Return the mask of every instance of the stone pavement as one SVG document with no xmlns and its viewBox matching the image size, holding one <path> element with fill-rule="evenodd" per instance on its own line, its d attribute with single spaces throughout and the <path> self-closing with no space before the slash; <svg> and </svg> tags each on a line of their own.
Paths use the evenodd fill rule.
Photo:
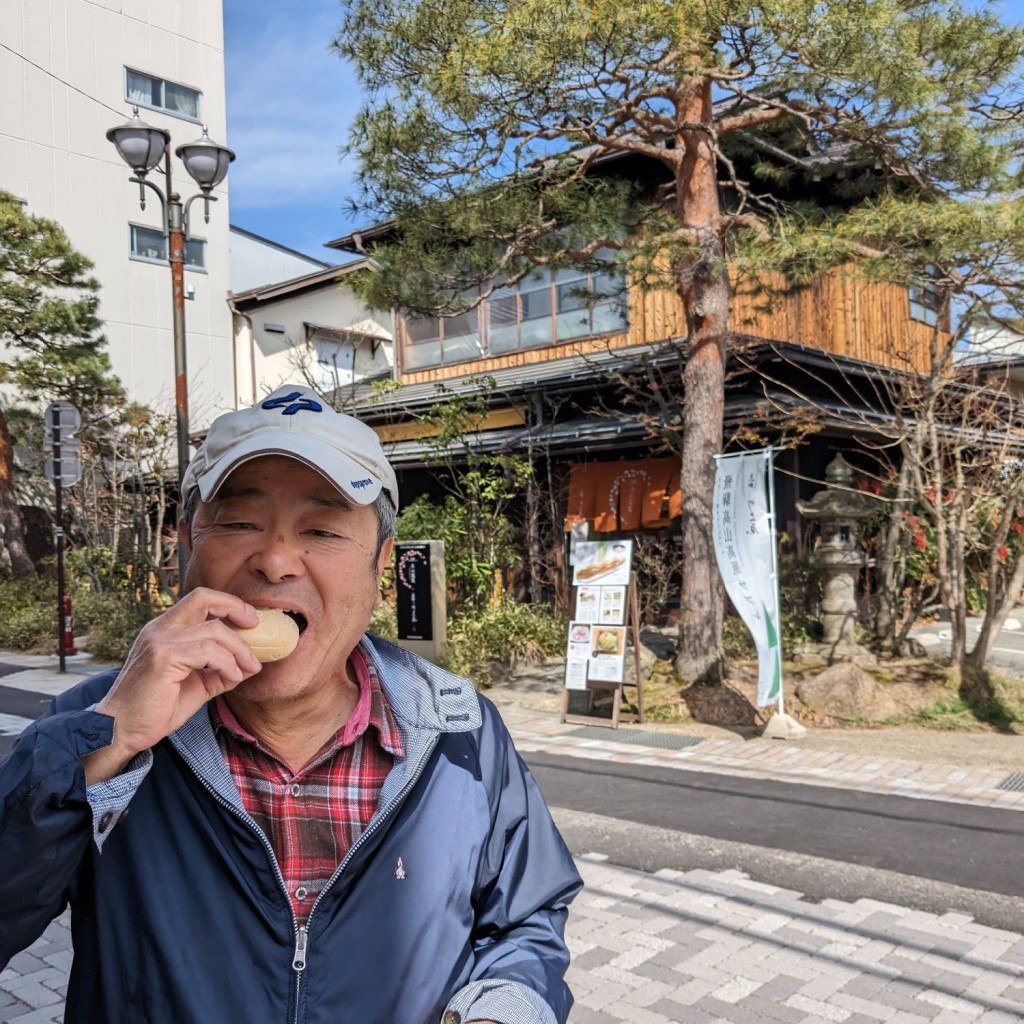
<svg viewBox="0 0 1024 1024">
<path fill-rule="evenodd" d="M 752 1024 L 840 1022 L 851 1024 L 989 1024 L 1024 1020 L 1024 936 L 982 926 L 963 914 L 930 914 L 872 900 L 811 902 L 798 893 L 751 880 L 737 871 L 663 871 L 650 875 L 606 863 L 598 856 L 584 854 L 577 859 L 587 884 L 570 915 L 568 935 L 574 959 L 569 978 L 577 999 L 571 1024 Z M 550 710 L 539 710 L 505 690 L 494 695 L 521 750 L 845 788 L 1024 810 L 1024 793 L 1008 769 L 964 768 L 949 764 L 800 748 L 796 743 L 687 735 L 685 729 L 623 726 L 618 734 L 561 723 Z M 0 974 L 0 1020 L 31 1024 L 61 1020 L 66 977 L 71 957 L 67 914 L 30 949 L 14 958 Z M 56 674 L 53 659 L 0 654 L 0 687 L 26 694 L 54 694 L 100 667 L 80 656 L 69 660 L 69 674 Z M 24 718 L 0 719 L 0 735 L 20 732 Z"/>
<path fill-rule="evenodd" d="M 577 859 L 587 885 L 571 911 L 568 932 L 574 959 L 568 976 L 576 998 L 571 1024 L 816 1024 L 821 1021 L 854 1024 L 1007 1024 L 1024 1019 L 1024 938 L 1017 934 L 979 926 L 962 914 L 928 914 L 872 900 L 808 902 L 798 893 L 754 881 L 737 871 L 662 871 L 650 875 L 610 865 L 584 855 Z"/>
<path fill-rule="evenodd" d="M 572 907 L 567 933 L 573 959 L 568 978 L 576 1000 L 569 1024 L 880 1024 L 1007 1024 L 1024 1019 L 1024 936 L 981 926 L 963 914 L 929 914 L 874 900 L 808 902 L 800 893 L 757 882 L 736 871 L 663 871 L 647 874 L 608 864 L 595 855 L 584 855 L 576 859 L 587 885 Z M 15 957 L 0 975 L 0 1023 L 41 1024 L 61 1021 L 67 971 L 72 957 L 66 914 L 33 947 Z"/>
<path fill-rule="evenodd" d="M 69 912 L 65 913 L 62 917 L 50 924 L 42 936 L 28 949 L 16 955 L 0 974 L 0 1022 L 17 1021 L 21 1024 L 45 1024 L 62 1021 L 68 977 L 72 961 L 72 948 Z"/>
</svg>

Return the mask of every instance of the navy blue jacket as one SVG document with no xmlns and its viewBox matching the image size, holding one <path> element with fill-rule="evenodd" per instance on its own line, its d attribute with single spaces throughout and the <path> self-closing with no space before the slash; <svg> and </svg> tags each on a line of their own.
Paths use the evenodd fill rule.
<svg viewBox="0 0 1024 1024">
<path fill-rule="evenodd" d="M 25 732 L 0 767 L 0 965 L 31 943 L 70 902 L 75 953 L 65 1013 L 67 1022 L 175 1024 L 240 1020 L 252 1024 L 418 1024 L 490 1018 L 510 1024 L 564 1024 L 572 1001 L 563 977 L 569 959 L 563 938 L 567 904 L 582 884 L 540 794 L 492 705 L 464 681 L 391 644 L 366 638 L 363 645 L 377 666 L 406 748 L 385 782 L 376 814 L 313 907 L 307 928 L 299 929 L 267 838 L 246 813 L 215 740 L 206 708 L 142 758 L 127 778 L 113 779 L 103 800 L 87 792 L 80 757 L 110 743 L 113 719 L 90 710 L 117 677 L 113 672 L 93 677 L 58 697 L 47 714 Z"/>
</svg>

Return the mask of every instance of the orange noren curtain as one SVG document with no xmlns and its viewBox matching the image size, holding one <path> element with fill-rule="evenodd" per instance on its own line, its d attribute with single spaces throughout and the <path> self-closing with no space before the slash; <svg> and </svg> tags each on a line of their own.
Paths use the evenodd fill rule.
<svg viewBox="0 0 1024 1024">
<path fill-rule="evenodd" d="M 575 522 L 590 521 L 594 532 L 632 531 L 645 527 L 665 526 L 682 512 L 682 497 L 679 485 L 680 459 L 675 456 L 573 465 L 570 472 L 568 505 L 564 529 L 570 530 Z"/>
</svg>

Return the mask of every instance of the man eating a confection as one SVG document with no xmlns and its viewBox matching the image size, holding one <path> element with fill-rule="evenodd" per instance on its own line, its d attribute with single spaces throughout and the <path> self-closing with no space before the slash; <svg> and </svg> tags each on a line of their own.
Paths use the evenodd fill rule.
<svg viewBox="0 0 1024 1024">
<path fill-rule="evenodd" d="M 0 769 L 0 968 L 71 904 L 74 956 L 64 1018 L 70 1022 L 191 1022 L 417 1024 L 565 1024 L 572 999 L 563 978 L 569 959 L 563 936 L 568 904 L 582 884 L 539 792 L 492 705 L 467 682 L 392 644 L 365 634 L 392 551 L 399 488 L 375 433 L 304 386 L 284 386 L 252 407 L 216 419 L 184 478 L 181 532 L 188 554 L 184 598 L 142 629 L 121 670 L 94 676 L 56 698 L 48 712 L 24 732 Z"/>
</svg>

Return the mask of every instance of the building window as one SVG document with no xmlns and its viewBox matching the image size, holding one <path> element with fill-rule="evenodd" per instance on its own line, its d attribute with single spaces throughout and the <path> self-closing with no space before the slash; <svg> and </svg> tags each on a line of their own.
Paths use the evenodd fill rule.
<svg viewBox="0 0 1024 1024">
<path fill-rule="evenodd" d="M 315 387 L 323 393 L 343 386 L 350 385 L 355 381 L 355 346 L 351 343 L 341 343 L 331 338 L 315 335 L 311 338 L 314 358 L 313 373 Z"/>
<path fill-rule="evenodd" d="M 133 259 L 167 265 L 168 259 L 167 236 L 158 229 L 135 225 L 130 225 L 130 254 Z M 192 237 L 185 242 L 185 265 L 187 269 L 205 271 L 205 240 Z"/>
<path fill-rule="evenodd" d="M 192 88 L 126 68 L 125 73 L 125 98 L 128 102 L 167 113 L 174 116 L 198 122 L 200 118 L 200 92 Z"/>
<path fill-rule="evenodd" d="M 908 290 L 909 306 L 909 314 L 912 319 L 922 322 L 930 326 L 936 326 L 942 303 L 941 291 L 935 282 L 927 278 L 919 284 L 909 286 Z"/>
<path fill-rule="evenodd" d="M 553 270 L 536 270 L 514 286 L 496 290 L 474 310 L 449 318 L 405 318 L 405 344 L 403 352 L 403 370 L 411 371 L 491 356 L 497 356 L 583 338 L 624 332 L 628 327 L 626 282 L 623 273 L 611 270 L 595 273 L 574 267 Z"/>
</svg>

